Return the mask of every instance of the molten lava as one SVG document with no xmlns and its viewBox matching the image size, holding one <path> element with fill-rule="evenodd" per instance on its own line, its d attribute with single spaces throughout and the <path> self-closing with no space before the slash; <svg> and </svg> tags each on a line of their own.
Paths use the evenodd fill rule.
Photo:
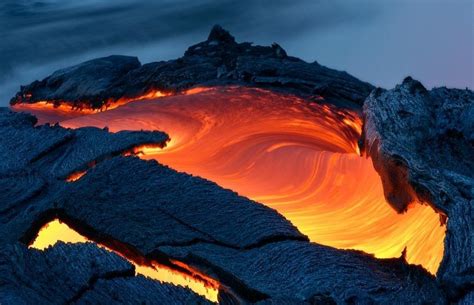
<svg viewBox="0 0 474 305">
<path fill-rule="evenodd" d="M 61 103 L 57 104 L 52 101 L 40 101 L 33 103 L 17 103 L 12 106 L 12 109 L 16 111 L 25 111 L 34 114 L 38 120 L 38 124 L 50 123 L 53 124 L 68 119 L 101 112 L 114 109 L 134 101 L 154 99 L 170 95 L 171 94 L 157 90 L 151 90 L 148 92 L 140 96 L 131 98 L 125 97 L 117 99 L 108 99 L 101 108 L 95 109 L 88 107 L 88 103 L 82 102 L 76 104 L 65 101 L 61 101 Z M 31 98 L 31 94 L 27 97 Z"/>
<path fill-rule="evenodd" d="M 78 180 L 88 172 L 86 171 L 77 171 L 79 172 L 75 172 L 68 176 L 66 179 L 67 182 L 74 182 Z"/>
<path fill-rule="evenodd" d="M 216 281 L 196 271 L 192 268 L 181 262 L 175 261 L 171 262 L 176 266 L 188 272 L 186 273 L 177 271 L 153 261 L 148 261 L 146 265 L 138 262 L 134 259 L 130 258 L 118 251 L 109 248 L 103 245 L 97 244 L 102 248 L 116 253 L 127 260 L 134 265 L 136 274 L 142 275 L 158 281 L 186 287 L 192 290 L 196 293 L 203 296 L 213 302 L 218 302 L 219 283 Z M 39 232 L 37 237 L 30 246 L 32 248 L 43 250 L 59 241 L 74 243 L 84 243 L 89 241 L 87 238 L 81 235 L 59 220 L 55 219 L 42 227 Z"/>
<path fill-rule="evenodd" d="M 62 126 L 76 128 L 86 126 L 109 127 L 111 131 L 128 130 L 162 130 L 170 135 L 171 140 L 165 149 L 141 147 L 141 157 L 147 159 L 153 158 L 177 170 L 201 176 L 275 209 L 287 218 L 313 241 L 338 248 L 363 250 L 380 258 L 399 257 L 407 247 L 407 262 L 421 264 L 432 273 L 436 272 L 443 254 L 444 228 L 440 226 L 438 215 L 427 205 L 415 204 L 407 213 L 398 214 L 385 202 L 381 181 L 370 160 L 359 156 L 357 142 L 360 135 L 362 122 L 357 115 L 341 111 L 292 96 L 274 93 L 258 89 L 227 87 L 198 91 L 192 95 L 171 96 L 155 100 L 130 103 L 114 110 L 63 121 Z"/>
</svg>

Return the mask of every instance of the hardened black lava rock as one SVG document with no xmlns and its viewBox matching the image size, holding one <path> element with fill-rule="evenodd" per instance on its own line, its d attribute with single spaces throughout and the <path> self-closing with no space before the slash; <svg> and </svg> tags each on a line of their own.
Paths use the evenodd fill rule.
<svg viewBox="0 0 474 305">
<path fill-rule="evenodd" d="M 415 200 L 424 202 L 429 204 L 447 219 L 447 227 L 443 260 L 437 274 L 438 279 L 452 299 L 456 300 L 474 291 L 474 93 L 470 90 L 439 88 L 428 90 L 419 82 L 407 77 L 402 83 L 391 90 L 375 89 L 365 101 L 363 110 L 365 118 L 364 133 L 365 150 L 372 158 L 375 168 L 381 176 L 386 198 L 397 211 L 405 211 L 409 203 Z"/>
<path fill-rule="evenodd" d="M 12 244 L 0 249 L 0 304 L 11 305 L 17 305 L 40 304 L 44 305 L 81 304 L 166 304 L 172 305 L 177 304 L 185 305 L 190 304 L 210 304 L 212 303 L 184 288 L 161 283 L 139 276 L 135 276 L 134 266 L 114 253 L 98 248 L 94 243 L 76 244 L 67 244 L 60 242 L 53 247 L 49 247 L 44 251 L 28 249 L 22 244 Z"/>
<path fill-rule="evenodd" d="M 190 47 L 180 59 L 155 62 L 141 65 L 135 57 L 113 56 L 92 60 L 69 68 L 58 71 L 41 81 L 36 81 L 24 87 L 12 98 L 11 103 L 32 103 L 43 100 L 54 102 L 58 104 L 67 103 L 77 107 L 85 107 L 100 108 L 111 99 L 116 100 L 122 97 L 134 98 L 142 95 L 152 89 L 175 92 L 198 86 L 212 86 L 233 84 L 274 89 L 307 97 L 323 97 L 326 102 L 352 107 L 360 107 L 365 99 L 373 88 L 370 84 L 361 81 L 347 73 L 324 67 L 316 62 L 310 63 L 288 55 L 277 43 L 269 47 L 255 46 L 247 42 L 237 43 L 231 34 L 219 26 L 214 26 L 207 40 Z"/>
<path fill-rule="evenodd" d="M 28 102 L 42 100 L 53 101 L 57 104 L 61 104 L 62 101 L 79 102 L 86 99 L 91 104 L 86 106 L 99 109 L 102 104 L 102 98 L 107 95 L 107 90 L 124 75 L 130 71 L 139 68 L 141 65 L 137 57 L 113 55 L 106 57 L 90 60 L 80 64 L 57 71 L 41 81 L 36 81 L 25 87 L 22 86 L 20 91 L 12 102 L 17 101 L 26 101 Z M 80 107 L 80 102 L 76 105 Z"/>
<path fill-rule="evenodd" d="M 183 287 L 162 283 L 148 279 L 142 276 L 136 276 L 134 277 L 125 277 L 110 279 L 100 279 L 95 283 L 94 288 L 87 291 L 76 301 L 71 304 L 78 305 L 94 305 L 99 304 L 122 305 L 150 304 L 171 305 L 208 305 L 215 304 Z"/>
<path fill-rule="evenodd" d="M 251 249 L 237 250 L 211 244 L 202 243 L 184 247 L 172 246 L 160 247 L 159 251 L 170 257 L 184 261 L 220 279 L 251 301 L 267 298 L 278 300 L 285 300 L 290 304 L 297 301 L 312 304 L 445 304 L 444 296 L 433 277 L 420 267 L 408 266 L 403 258 L 380 260 L 359 251 L 341 250 L 312 243 L 297 241 L 283 241 L 270 243 Z"/>
<path fill-rule="evenodd" d="M 86 224 L 98 234 L 100 239 L 104 235 L 132 246 L 146 256 L 162 245 L 185 245 L 198 242 L 213 243 L 239 249 L 253 247 L 269 241 L 291 239 L 307 241 L 307 237 L 303 235 L 290 223 L 274 210 L 240 196 L 229 190 L 222 189 L 214 183 L 204 179 L 177 172 L 152 160 L 147 162 L 137 158 L 117 157 L 100 163 L 77 182 L 68 184 L 66 190 L 58 200 L 58 206 L 65 214 L 84 226 Z"/>
<path fill-rule="evenodd" d="M 5 108 L 0 108 L 0 220 L 0 241 L 5 243 L 17 240 L 25 231 L 25 225 L 29 227 L 40 214 L 55 205 L 53 198 L 60 193 L 66 184 L 64 180 L 72 173 L 93 167 L 95 163 L 121 154 L 128 151 L 132 148 L 143 144 L 164 145 L 168 139 L 167 134 L 160 132 L 126 132 L 110 133 L 106 130 L 95 128 L 84 128 L 75 130 L 67 129 L 57 126 L 46 125 L 34 127 L 36 121 L 33 116 L 22 113 L 15 113 Z"/>
<path fill-rule="evenodd" d="M 381 260 L 360 252 L 336 249 L 311 243 L 289 222 L 275 211 L 201 178 L 178 172 L 156 162 L 114 155 L 131 145 L 148 141 L 160 143 L 167 137 L 161 133 L 111 133 L 93 128 L 70 130 L 57 126 L 34 127 L 31 116 L 0 111 L 0 143 L 3 161 L 11 171 L 0 171 L 0 258 L 0 301 L 24 304 L 71 304 L 96 304 L 114 302 L 118 304 L 154 303 L 169 304 L 170 298 L 183 304 L 200 304 L 205 301 L 188 290 L 130 276 L 130 267 L 122 260 L 90 245 L 76 246 L 60 244 L 44 252 L 26 248 L 43 225 L 57 217 L 90 240 L 106 245 L 136 258 L 157 261 L 177 269 L 176 259 L 221 282 L 219 298 L 221 304 L 408 304 L 444 304 L 445 298 L 434 277 L 420 267 L 409 265 L 402 259 Z M 92 161 L 96 161 L 79 180 L 67 182 L 64 177 Z M 46 279 L 55 286 L 42 288 Z"/>
</svg>

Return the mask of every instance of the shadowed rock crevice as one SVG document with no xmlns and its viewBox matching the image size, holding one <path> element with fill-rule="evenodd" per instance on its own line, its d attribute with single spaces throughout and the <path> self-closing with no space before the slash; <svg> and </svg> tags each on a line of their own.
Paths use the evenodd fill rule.
<svg viewBox="0 0 474 305">
<path fill-rule="evenodd" d="M 119 278 L 127 278 L 135 276 L 135 274 L 133 270 L 129 270 L 125 271 L 114 271 L 103 274 L 98 276 L 94 276 L 90 278 L 86 286 L 85 286 L 81 289 L 72 297 L 68 300 L 66 301 L 65 305 L 73 304 L 80 300 L 84 295 L 92 290 L 94 290 L 96 285 L 99 280 L 111 280 Z"/>
</svg>

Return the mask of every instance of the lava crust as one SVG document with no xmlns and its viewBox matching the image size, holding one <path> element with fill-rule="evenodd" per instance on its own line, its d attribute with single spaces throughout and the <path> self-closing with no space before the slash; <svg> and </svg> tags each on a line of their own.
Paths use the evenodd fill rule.
<svg viewBox="0 0 474 305">
<path fill-rule="evenodd" d="M 381 175 L 387 200 L 398 210 L 405 210 L 412 201 L 420 201 L 429 204 L 441 214 L 447 223 L 444 258 L 437 274 L 441 282 L 454 299 L 459 299 L 474 289 L 474 207 L 474 93 L 469 90 L 438 88 L 429 91 L 419 82 L 407 77 L 402 84 L 391 90 L 374 90 L 364 103 L 365 126 L 364 130 L 365 148 L 372 157 L 376 169 Z"/>
<path fill-rule="evenodd" d="M 231 35 L 219 26 L 214 26 L 207 40 L 190 47 L 180 59 L 156 62 L 140 65 L 136 57 L 120 56 L 112 56 L 93 60 L 65 69 L 57 71 L 45 79 L 23 87 L 11 101 L 12 105 L 20 103 L 35 103 L 43 100 L 57 105 L 66 103 L 76 108 L 100 109 L 104 106 L 125 98 L 134 98 L 145 95 L 151 91 L 174 92 L 182 91 L 194 86 L 238 85 L 269 88 L 313 98 L 325 97 L 329 102 L 352 107 L 356 105 L 360 106 L 373 88 L 370 84 L 362 82 L 346 73 L 327 68 L 315 62 L 307 63 L 297 58 L 289 56 L 277 43 L 270 47 L 254 46 L 250 43 L 237 43 Z"/>
</svg>

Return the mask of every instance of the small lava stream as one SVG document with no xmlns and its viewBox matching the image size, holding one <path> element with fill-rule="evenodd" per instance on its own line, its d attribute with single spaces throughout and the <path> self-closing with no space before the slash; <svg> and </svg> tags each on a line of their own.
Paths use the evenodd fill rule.
<svg viewBox="0 0 474 305">
<path fill-rule="evenodd" d="M 206 178 L 275 209 L 287 218 L 314 242 L 343 249 L 356 249 L 371 253 L 380 258 L 399 257 L 405 248 L 407 261 L 414 264 L 421 264 L 432 273 L 436 272 L 443 255 L 445 228 L 440 225 L 439 217 L 428 205 L 414 204 L 405 214 L 397 214 L 384 199 L 381 181 L 370 160 L 359 156 L 356 142 L 360 135 L 362 124 L 358 116 L 287 95 L 251 88 L 226 87 L 206 90 L 198 90 L 194 93 L 134 102 L 109 111 L 78 117 L 60 122 L 62 126 L 74 128 L 86 126 L 108 127 L 113 132 L 121 130 L 162 130 L 170 135 L 171 140 L 165 149 L 142 148 L 144 160 L 152 158 L 175 169 Z"/>
</svg>

